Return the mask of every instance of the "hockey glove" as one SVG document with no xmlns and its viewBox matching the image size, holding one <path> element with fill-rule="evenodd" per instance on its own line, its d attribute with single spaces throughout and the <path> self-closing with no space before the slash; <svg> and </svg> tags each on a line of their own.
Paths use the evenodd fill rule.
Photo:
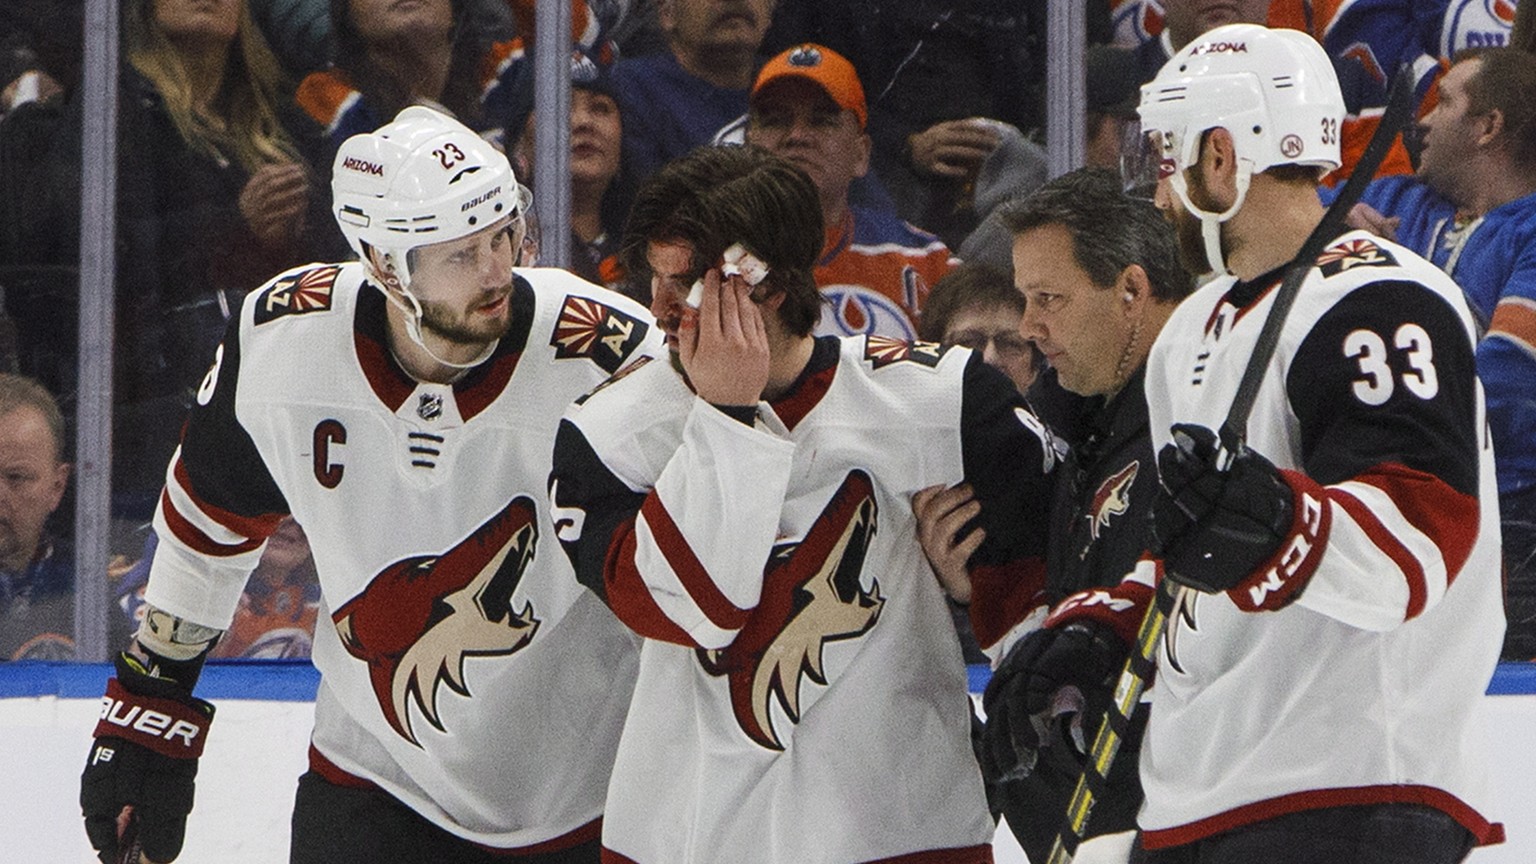
<svg viewBox="0 0 1536 864">
<path fill-rule="evenodd" d="M 209 702 L 193 697 L 185 686 L 173 680 L 149 676 L 137 659 L 121 653 L 116 660 L 117 677 L 109 680 L 91 750 L 82 778 L 80 801 L 90 842 L 105 864 L 127 861 L 136 843 L 144 857 L 156 862 L 171 862 L 181 853 L 187 816 L 192 808 L 197 765 L 215 709 Z M 118 819 L 125 807 L 132 808 L 120 833 Z"/>
<path fill-rule="evenodd" d="M 1000 784 L 1029 775 L 1045 747 L 1064 748 L 1066 737 L 1053 724 L 1067 722 L 1078 724 L 1091 736 L 1099 718 L 1103 708 L 1084 710 L 1090 703 L 1095 706 L 1108 704 L 1103 698 L 1126 655 L 1124 643 L 1110 627 L 1094 619 L 1079 618 L 1059 627 L 1044 627 L 1033 632 L 1011 648 L 994 673 L 982 699 L 987 718 L 982 749 L 982 769 L 988 784 Z M 1081 752 L 1055 754 L 1076 763 Z M 1064 716 L 1076 712 L 1075 720 Z"/>
<path fill-rule="evenodd" d="M 1292 531 L 1294 492 L 1281 472 L 1262 455 L 1243 447 L 1224 469 L 1220 464 L 1222 457 L 1215 433 L 1204 427 L 1179 423 L 1172 428 L 1172 441 L 1161 449 L 1158 460 L 1161 488 L 1152 506 L 1153 530 L 1163 558 L 1166 575 L 1178 583 L 1206 593 L 1224 593 L 1249 580 L 1261 566 L 1273 558 Z"/>
</svg>

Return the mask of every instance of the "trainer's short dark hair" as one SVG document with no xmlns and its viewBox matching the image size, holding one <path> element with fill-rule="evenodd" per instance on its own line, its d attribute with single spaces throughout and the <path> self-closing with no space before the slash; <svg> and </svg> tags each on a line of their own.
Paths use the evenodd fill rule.
<svg viewBox="0 0 1536 864">
<path fill-rule="evenodd" d="M 1146 272 L 1155 299 L 1178 302 L 1191 293 L 1195 282 L 1179 261 L 1176 237 L 1169 223 L 1150 202 L 1125 194 L 1118 174 L 1105 169 L 1083 168 L 1058 177 L 1023 198 L 1006 206 L 1002 216 L 1004 225 L 1015 236 L 1045 226 L 1060 225 L 1072 235 L 1075 261 L 1097 287 L 1110 288 L 1126 267 L 1137 264 Z"/>
<path fill-rule="evenodd" d="M 812 275 L 824 241 L 820 203 L 815 185 L 799 168 L 764 149 L 752 146 L 732 147 L 705 146 L 667 164 L 642 185 L 631 208 L 619 254 L 621 263 L 632 278 L 649 284 L 651 274 L 646 254 L 650 243 L 684 242 L 692 248 L 694 275 L 702 275 L 732 243 L 740 243 L 765 262 L 770 270 L 766 285 L 787 295 L 778 312 L 782 324 L 794 335 L 810 335 L 819 319 L 823 300 Z"/>
</svg>

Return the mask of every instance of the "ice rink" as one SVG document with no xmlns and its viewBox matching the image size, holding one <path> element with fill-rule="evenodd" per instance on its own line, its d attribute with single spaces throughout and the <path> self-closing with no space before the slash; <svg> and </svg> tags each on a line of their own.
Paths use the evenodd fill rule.
<svg viewBox="0 0 1536 864">
<path fill-rule="evenodd" d="M 280 864 L 287 860 L 288 821 L 295 779 L 304 770 L 316 674 L 306 663 L 210 665 L 197 692 L 218 704 L 218 718 L 200 768 L 196 808 L 189 823 L 183 864 Z M 0 740 L 5 740 L 4 783 L 0 783 L 0 840 L 22 860 L 61 864 L 95 863 L 79 818 L 78 781 L 109 666 L 76 664 L 0 664 Z M 1490 815 L 1506 824 L 1508 843 L 1476 851 L 1469 860 L 1475 864 L 1528 864 L 1536 860 L 1536 735 L 1536 666 L 1502 666 L 1487 699 L 1494 782 L 1504 806 Z M 995 848 L 997 864 L 1027 864 L 1004 827 Z"/>
</svg>

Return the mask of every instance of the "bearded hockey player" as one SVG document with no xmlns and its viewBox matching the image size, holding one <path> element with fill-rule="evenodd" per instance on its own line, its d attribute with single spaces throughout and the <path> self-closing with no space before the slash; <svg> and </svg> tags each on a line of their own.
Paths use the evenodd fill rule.
<svg viewBox="0 0 1536 864">
<path fill-rule="evenodd" d="M 1060 457 L 1007 378 L 968 350 L 868 337 L 813 337 L 821 300 L 811 276 L 822 240 L 816 189 L 797 167 L 751 147 L 701 149 L 659 171 L 637 197 L 624 247 L 629 272 L 648 276 L 674 362 L 640 361 L 571 410 L 557 437 L 552 494 L 560 536 L 579 574 L 643 640 L 635 697 L 620 746 L 603 829 L 606 862 L 989 862 L 994 829 L 970 743 L 965 669 L 944 596 L 919 547 L 909 497 L 923 487 L 969 480 L 976 488 L 988 542 L 978 554 L 990 566 L 978 585 L 1040 586 L 1047 474 Z M 717 263 L 737 243 L 768 269 L 731 266 Z M 703 280 L 697 310 L 684 300 L 695 280 Z"/>
<path fill-rule="evenodd" d="M 1143 90 L 1140 115 L 1161 166 L 1155 201 L 1173 223 L 1190 269 L 1217 275 L 1178 307 L 1158 338 L 1148 362 L 1145 388 L 1163 492 L 1152 509 L 1166 577 L 1187 588 L 1169 617 L 1140 764 L 1146 801 L 1139 818 L 1149 862 L 1456 862 L 1474 846 L 1501 841 L 1503 826 L 1489 821 L 1480 709 L 1503 635 L 1495 474 L 1474 361 L 1475 325 L 1461 290 L 1444 274 L 1409 250 L 1359 230 L 1339 235 L 1310 266 L 1261 383 L 1243 444 L 1217 438 L 1287 266 L 1324 215 L 1314 193 L 1320 174 L 1337 167 L 1340 96 L 1327 56 L 1301 32 L 1232 24 L 1206 33 L 1177 54 Z"/>
<path fill-rule="evenodd" d="M 118 658 L 81 786 L 87 832 L 106 862 L 137 841 L 148 860 L 168 862 L 180 852 L 196 767 L 215 709 L 192 694 L 203 660 L 233 616 L 242 587 L 280 516 L 291 513 L 309 534 L 330 623 L 317 627 L 312 660 L 321 672 L 308 772 L 300 779 L 293 822 L 292 862 L 595 862 L 604 793 L 635 670 L 635 642 L 596 597 L 578 585 L 552 537 L 544 496 L 556 424 L 567 405 L 635 356 L 661 347 L 644 309 L 558 270 L 513 270 L 522 247 L 528 198 L 504 156 L 458 122 L 424 107 L 410 107 L 378 131 L 347 139 L 334 160 L 335 215 L 360 261 L 290 270 L 247 298 L 200 390 L 154 521 L 160 541 L 147 588 L 148 613 L 131 649 Z"/>
</svg>

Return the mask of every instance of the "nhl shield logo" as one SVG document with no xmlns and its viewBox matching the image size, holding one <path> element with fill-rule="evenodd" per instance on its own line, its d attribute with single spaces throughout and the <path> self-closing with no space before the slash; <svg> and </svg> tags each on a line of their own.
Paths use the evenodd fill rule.
<svg viewBox="0 0 1536 864">
<path fill-rule="evenodd" d="M 443 412 L 443 398 L 441 394 L 435 393 L 424 393 L 420 395 L 416 411 L 417 415 L 424 421 L 432 421 L 441 417 Z"/>
</svg>

